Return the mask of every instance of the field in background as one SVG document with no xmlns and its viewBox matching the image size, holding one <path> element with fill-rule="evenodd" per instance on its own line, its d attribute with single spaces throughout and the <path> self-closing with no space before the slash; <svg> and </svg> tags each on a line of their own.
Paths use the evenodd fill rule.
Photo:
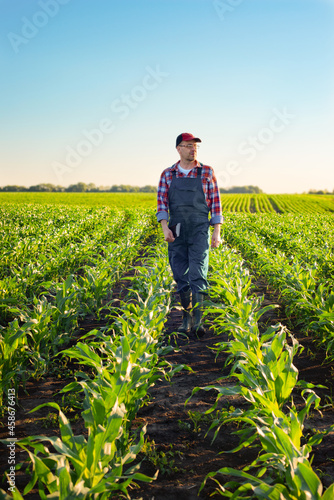
<svg viewBox="0 0 334 500">
<path fill-rule="evenodd" d="M 221 197 L 223 212 L 256 213 L 321 213 L 330 212 L 334 213 L 334 195 L 290 194 L 280 194 L 276 195 L 258 194 L 223 194 Z M 72 205 L 103 206 L 110 206 L 120 208 L 135 206 L 139 208 L 152 207 L 156 206 L 156 193 L 0 193 L 0 205 L 3 203 L 26 203 Z"/>
<path fill-rule="evenodd" d="M 69 205 L 96 206 L 104 206 L 120 208 L 120 209 L 134 206 L 138 208 L 143 207 L 153 207 L 156 202 L 156 195 L 153 193 L 35 193 L 17 192 L 19 193 L 0 193 L 0 205 L 3 203 L 15 203 L 19 204 L 26 203 L 40 204 Z"/>
</svg>

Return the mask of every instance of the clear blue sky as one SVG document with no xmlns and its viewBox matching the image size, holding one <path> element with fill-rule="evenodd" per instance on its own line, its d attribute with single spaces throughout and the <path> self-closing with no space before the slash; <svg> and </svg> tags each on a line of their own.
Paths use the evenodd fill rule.
<svg viewBox="0 0 334 500">
<path fill-rule="evenodd" d="M 0 65 L 1 167 L 0 186 L 11 184 L 30 185 L 47 182 L 66 186 L 80 181 L 106 187 L 115 184 L 156 185 L 162 170 L 176 161 L 175 138 L 180 132 L 191 132 L 202 139 L 198 160 L 214 167 L 220 187 L 254 184 L 268 193 L 289 193 L 334 188 L 333 147 L 334 104 L 334 2 L 329 0 L 9 0 L 0 0 Z"/>
</svg>

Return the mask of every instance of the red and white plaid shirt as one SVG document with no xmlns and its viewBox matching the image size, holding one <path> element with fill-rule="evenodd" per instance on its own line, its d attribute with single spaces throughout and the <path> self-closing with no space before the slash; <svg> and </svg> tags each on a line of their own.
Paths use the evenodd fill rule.
<svg viewBox="0 0 334 500">
<path fill-rule="evenodd" d="M 168 192 L 171 184 L 173 171 L 175 171 L 177 178 L 181 177 L 196 178 L 198 173 L 198 168 L 202 167 L 202 174 L 201 179 L 206 202 L 211 214 L 210 224 L 218 224 L 223 222 L 221 207 L 220 195 L 215 175 L 213 169 L 207 165 L 203 165 L 197 161 L 195 167 L 190 171 L 188 175 L 183 174 L 178 168 L 180 161 L 177 162 L 177 163 L 163 171 L 160 178 L 157 195 L 157 219 L 159 223 L 163 219 L 168 220 Z"/>
</svg>

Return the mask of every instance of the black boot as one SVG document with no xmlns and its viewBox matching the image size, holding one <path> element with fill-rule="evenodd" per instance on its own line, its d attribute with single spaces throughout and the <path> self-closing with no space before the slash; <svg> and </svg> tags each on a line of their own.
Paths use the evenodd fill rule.
<svg viewBox="0 0 334 500">
<path fill-rule="evenodd" d="M 203 305 L 204 300 L 205 298 L 205 294 L 197 292 L 198 293 L 193 293 L 193 312 L 195 321 L 193 327 L 193 332 L 199 337 L 203 336 L 206 332 L 202 323 Z"/>
<path fill-rule="evenodd" d="M 180 292 L 180 299 L 183 310 L 183 320 L 182 325 L 178 328 L 178 332 L 183 333 L 188 333 L 191 331 L 192 323 L 192 317 L 191 313 L 192 303 L 192 293 L 190 289 L 186 292 Z"/>
</svg>

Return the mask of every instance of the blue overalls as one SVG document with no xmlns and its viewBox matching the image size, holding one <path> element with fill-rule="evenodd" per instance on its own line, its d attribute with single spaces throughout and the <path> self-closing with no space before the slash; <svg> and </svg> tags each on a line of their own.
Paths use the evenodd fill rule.
<svg viewBox="0 0 334 500">
<path fill-rule="evenodd" d="M 181 222 L 180 234 L 174 241 L 168 244 L 168 253 L 170 265 L 176 282 L 178 292 L 185 292 L 191 289 L 193 293 L 205 293 L 208 287 L 207 277 L 209 258 L 209 209 L 206 202 L 201 179 L 202 167 L 197 167 L 197 178 L 180 177 L 176 177 L 176 172 L 173 171 L 172 179 L 168 194 L 170 219 L 169 220 L 169 225 L 174 225 Z"/>
</svg>

